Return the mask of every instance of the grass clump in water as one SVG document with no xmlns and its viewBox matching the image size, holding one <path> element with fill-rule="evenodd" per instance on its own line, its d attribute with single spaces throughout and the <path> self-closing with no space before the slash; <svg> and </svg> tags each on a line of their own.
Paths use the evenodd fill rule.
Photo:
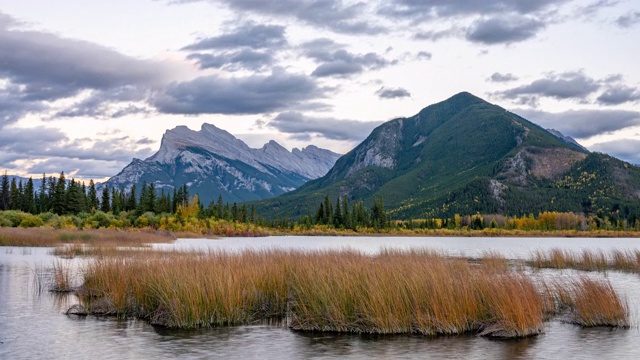
<svg viewBox="0 0 640 360">
<path fill-rule="evenodd" d="M 586 327 L 593 327 L 602 326 L 628 328 L 630 315 L 628 304 L 617 293 L 609 281 L 593 279 L 585 276 L 574 278 L 567 281 L 556 281 L 551 287 L 550 293 L 555 299 L 555 308 L 553 312 L 560 314 L 563 321 Z"/>
<path fill-rule="evenodd" d="M 575 310 L 576 314 L 586 314 L 577 304 L 591 294 L 569 291 L 564 301 L 557 295 L 550 295 L 549 289 L 556 291 L 555 287 L 541 286 L 525 275 L 505 268 L 494 260 L 488 261 L 489 267 L 458 258 L 448 258 L 438 253 L 420 250 L 404 251 L 386 250 L 376 256 L 368 256 L 352 250 L 312 252 L 269 250 L 234 253 L 219 251 L 207 253 L 164 253 L 149 251 L 94 259 L 84 270 L 85 283 L 79 293 L 88 313 L 139 317 L 160 325 L 181 328 L 248 324 L 255 321 L 274 318 L 287 319 L 290 328 L 297 330 L 387 334 L 409 333 L 431 335 L 473 333 L 503 337 L 524 337 L 540 333 L 550 308 L 559 308 L 561 304 Z M 593 312 L 600 313 L 606 307 L 596 307 Z M 558 300 L 549 304 L 549 298 Z"/>
<path fill-rule="evenodd" d="M 614 270 L 640 273 L 640 250 L 613 250 L 608 254 L 601 250 L 593 250 L 585 249 L 578 253 L 556 248 L 545 251 L 537 251 L 533 252 L 528 263 L 531 267 L 538 268 L 567 269 L 573 269 L 587 271 L 601 271 Z"/>
</svg>

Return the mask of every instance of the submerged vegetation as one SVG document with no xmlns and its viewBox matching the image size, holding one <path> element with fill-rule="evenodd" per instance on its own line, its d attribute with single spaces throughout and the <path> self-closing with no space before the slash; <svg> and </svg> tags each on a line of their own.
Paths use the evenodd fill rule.
<svg viewBox="0 0 640 360">
<path fill-rule="evenodd" d="M 472 333 L 501 337 L 524 337 L 538 334 L 543 331 L 544 321 L 555 316 L 583 326 L 629 326 L 629 311 L 627 305 L 607 282 L 580 278 L 543 280 L 508 266 L 505 259 L 496 254 L 488 254 L 478 261 L 450 257 L 428 250 L 401 251 L 388 249 L 375 256 L 368 256 L 352 250 L 307 252 L 279 250 L 249 250 L 238 253 L 215 251 L 207 253 L 142 251 L 135 254 L 124 252 L 94 259 L 81 271 L 85 282 L 77 291 L 82 303 L 70 312 L 77 314 L 98 314 L 146 319 L 153 324 L 181 328 L 247 324 L 264 319 L 281 318 L 293 330 L 388 334 L 409 333 L 431 335 Z"/>
</svg>

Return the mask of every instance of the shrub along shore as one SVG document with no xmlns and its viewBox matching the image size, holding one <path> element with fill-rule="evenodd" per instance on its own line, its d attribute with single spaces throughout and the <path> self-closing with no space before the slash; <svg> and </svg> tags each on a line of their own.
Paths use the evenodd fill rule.
<svg viewBox="0 0 640 360">
<path fill-rule="evenodd" d="M 126 246 L 139 246 L 150 243 L 173 241 L 178 238 L 250 237 L 277 236 L 287 235 L 294 236 L 419 236 L 442 237 L 612 237 L 632 238 L 640 236 L 640 232 L 615 230 L 595 230 L 589 231 L 567 230 L 528 230 L 489 228 L 475 230 L 467 228 L 461 229 L 416 229 L 396 228 L 376 229 L 372 228 L 338 229 L 323 225 L 315 225 L 310 228 L 271 228 L 250 224 L 224 220 L 208 219 L 200 220 L 190 219 L 184 225 L 170 230 L 163 226 L 158 227 L 153 225 L 139 226 L 76 226 L 71 220 L 55 216 L 56 221 L 62 219 L 62 223 L 42 223 L 37 227 L 12 226 L 0 227 L 0 246 L 22 246 L 47 247 L 78 243 L 89 243 L 95 246 L 107 246 L 111 245 Z"/>
<path fill-rule="evenodd" d="M 478 261 L 449 257 L 427 250 L 399 251 L 388 249 L 375 256 L 368 256 L 353 250 L 308 252 L 285 250 L 249 250 L 238 253 L 215 251 L 206 253 L 162 252 L 148 251 L 115 253 L 93 259 L 81 272 L 85 283 L 76 290 L 82 304 L 69 310 L 71 314 L 113 315 L 121 318 L 134 317 L 147 320 L 154 324 L 176 328 L 186 328 L 245 324 L 268 319 L 281 319 L 293 330 L 383 334 L 414 334 L 435 335 L 473 333 L 489 336 L 515 338 L 537 335 L 543 331 L 545 321 L 555 317 L 583 326 L 629 327 L 629 308 L 607 281 L 584 277 L 543 279 L 509 266 L 507 260 L 495 254 L 489 254 Z"/>
</svg>

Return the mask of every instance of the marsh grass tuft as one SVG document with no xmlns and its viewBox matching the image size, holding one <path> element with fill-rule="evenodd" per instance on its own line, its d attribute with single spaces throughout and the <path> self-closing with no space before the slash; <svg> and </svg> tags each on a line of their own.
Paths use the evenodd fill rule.
<svg viewBox="0 0 640 360">
<path fill-rule="evenodd" d="M 118 253 L 92 259 L 83 270 L 84 284 L 77 292 L 85 309 L 90 313 L 143 318 L 154 324 L 170 327 L 183 328 L 247 324 L 268 319 L 285 319 L 292 330 L 387 334 L 409 333 L 431 335 L 473 333 L 501 337 L 525 337 L 542 333 L 544 320 L 561 312 L 561 308 L 587 318 L 596 318 L 595 325 L 625 324 L 628 319 L 628 311 L 618 318 L 606 312 L 615 308 L 616 293 L 609 288 L 614 297 L 593 298 L 589 291 L 602 290 L 583 280 L 582 287 L 537 283 L 520 271 L 510 269 L 505 259 L 495 254 L 486 254 L 487 258 L 474 263 L 462 258 L 449 258 L 440 253 L 427 250 L 404 250 L 383 249 L 379 255 L 371 256 L 352 250 L 331 251 L 249 250 L 238 253 L 211 251 L 207 253 L 142 251 Z M 579 305 L 582 301 L 603 305 L 593 308 L 593 314 L 587 314 Z"/>
<path fill-rule="evenodd" d="M 628 304 L 616 292 L 608 280 L 597 280 L 583 276 L 567 280 L 554 282 L 549 293 L 555 300 L 555 311 L 564 321 L 586 327 L 606 326 L 628 328 L 630 315 Z"/>
<path fill-rule="evenodd" d="M 608 270 L 613 270 L 640 273 L 640 250 L 613 250 L 608 254 L 601 250 L 591 250 L 585 249 L 578 253 L 556 248 L 545 251 L 537 250 L 531 254 L 528 264 L 535 268 L 572 269 L 587 271 L 597 271 L 604 272 Z"/>
<path fill-rule="evenodd" d="M 71 292 L 75 290 L 73 286 L 75 278 L 71 267 L 65 266 L 62 262 L 58 261 L 54 261 L 52 269 L 52 279 L 49 291 L 60 293 Z"/>
</svg>

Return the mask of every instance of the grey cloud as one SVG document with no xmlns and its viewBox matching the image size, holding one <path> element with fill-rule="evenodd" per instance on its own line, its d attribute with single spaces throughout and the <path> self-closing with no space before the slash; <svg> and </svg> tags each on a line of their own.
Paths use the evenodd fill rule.
<svg viewBox="0 0 640 360">
<path fill-rule="evenodd" d="M 306 57 L 320 61 L 331 61 L 332 59 L 331 55 L 337 51 L 345 48 L 345 46 L 327 38 L 319 38 L 304 43 L 300 45 L 302 52 Z"/>
<path fill-rule="evenodd" d="M 308 57 L 322 63 L 312 72 L 312 76 L 321 77 L 336 76 L 345 77 L 360 73 L 366 70 L 374 70 L 397 64 L 398 60 L 388 60 L 381 56 L 374 53 L 358 54 L 354 54 L 340 48 L 340 44 L 320 39 L 313 42 L 303 44 L 303 54 Z"/>
<path fill-rule="evenodd" d="M 340 60 L 326 63 L 320 65 L 313 71 L 311 75 L 317 77 L 328 77 L 333 76 L 342 77 L 346 77 L 363 72 L 364 68 L 360 65 L 355 63 L 350 63 Z"/>
<path fill-rule="evenodd" d="M 147 145 L 154 144 L 155 142 L 155 141 L 146 137 L 143 138 L 136 141 L 136 144 L 143 145 Z"/>
<path fill-rule="evenodd" d="M 197 51 L 217 49 L 235 49 L 243 47 L 247 47 L 253 49 L 270 49 L 282 47 L 287 45 L 284 26 L 247 23 L 240 26 L 232 32 L 220 36 L 205 38 L 183 48 L 182 50 Z"/>
<path fill-rule="evenodd" d="M 0 133 L 0 150 L 9 153 L 29 153 L 38 148 L 37 144 L 41 144 L 42 147 L 47 147 L 54 146 L 59 142 L 68 140 L 67 136 L 58 129 L 45 127 L 23 128 L 10 128 L 2 127 Z"/>
<path fill-rule="evenodd" d="M 238 51 L 226 52 L 218 54 L 196 53 L 188 55 L 187 58 L 191 60 L 196 60 L 201 69 L 214 68 L 223 68 L 232 70 L 241 69 L 248 69 L 256 71 L 263 69 L 270 66 L 275 62 L 272 54 L 265 52 L 248 49 L 242 49 Z"/>
<path fill-rule="evenodd" d="M 537 33 L 545 27 L 545 24 L 539 20 L 527 17 L 495 17 L 493 18 L 476 20 L 467 31 L 466 38 L 469 41 L 488 45 L 519 42 L 535 37 Z"/>
<path fill-rule="evenodd" d="M 192 114 L 256 114 L 281 110 L 296 105 L 302 104 L 319 97 L 323 97 L 323 90 L 318 87 L 313 79 L 307 76 L 291 74 L 277 68 L 273 73 L 267 76 L 259 75 L 231 78 L 226 78 L 215 75 L 197 78 L 191 81 L 171 84 L 164 93 L 154 98 L 154 103 L 158 110 L 165 113 Z"/>
<path fill-rule="evenodd" d="M 128 116 L 141 114 L 148 115 L 153 112 L 146 107 L 137 106 L 133 105 L 129 105 L 123 108 L 115 109 L 110 113 L 109 117 L 114 118 L 120 118 Z"/>
<path fill-rule="evenodd" d="M 634 164 L 640 165 L 640 153 L 638 150 L 640 147 L 640 140 L 634 139 L 620 139 L 608 142 L 598 143 L 590 147 L 590 150 L 609 154 L 615 157 Z"/>
<path fill-rule="evenodd" d="M 506 74 L 496 72 L 491 75 L 487 80 L 493 82 L 509 82 L 514 81 L 519 79 L 514 75 L 510 73 L 506 73 Z"/>
<path fill-rule="evenodd" d="M 156 84 L 162 80 L 165 69 L 162 65 L 152 62 L 134 59 L 104 47 L 88 42 L 62 38 L 52 34 L 32 31 L 15 31 L 0 28 L 0 59 L 0 76 L 10 79 L 13 83 L 22 84 L 26 87 L 25 96 L 32 96 L 38 100 L 53 100 L 72 95 L 83 89 L 104 89 L 134 84 Z"/>
<path fill-rule="evenodd" d="M 621 74 L 610 74 L 602 81 L 605 83 L 617 83 L 623 80 L 623 75 Z"/>
<path fill-rule="evenodd" d="M 117 118 L 129 115 L 150 112 L 144 107 L 130 104 L 136 102 L 146 101 L 149 96 L 148 90 L 132 86 L 124 86 L 111 89 L 103 90 L 92 90 L 89 97 L 79 102 L 75 103 L 56 113 L 54 117 L 89 117 L 97 119 L 102 118 Z"/>
<path fill-rule="evenodd" d="M 442 30 L 436 31 L 432 30 L 426 31 L 422 31 L 414 34 L 413 38 L 416 40 L 424 40 L 437 41 L 446 38 L 457 36 L 461 33 L 460 29 L 456 27 L 451 27 L 453 28 Z"/>
<path fill-rule="evenodd" d="M 614 86 L 610 87 L 602 94 L 596 100 L 601 104 L 606 105 L 617 105 L 629 102 L 636 102 L 640 101 L 640 91 L 636 88 L 629 87 L 624 85 L 619 84 Z"/>
<path fill-rule="evenodd" d="M 383 122 L 368 122 L 352 120 L 341 120 L 332 118 L 314 117 L 309 117 L 297 112 L 285 112 L 280 114 L 270 121 L 268 125 L 273 128 L 285 133 L 292 134 L 295 136 L 307 136 L 310 134 L 317 134 L 328 139 L 341 140 L 361 141 L 369 135 L 372 130 Z"/>
<path fill-rule="evenodd" d="M 19 29 L 20 24 L 7 15 L 2 15 L 0 23 L 0 78 L 6 85 L 0 88 L 0 103 L 4 103 L 0 116 L 3 123 L 15 121 L 29 112 L 45 110 L 48 106 L 49 102 L 72 97 L 87 89 L 107 93 L 119 88 L 136 87 L 152 88 L 160 86 L 168 81 L 171 75 L 171 69 L 164 64 L 132 58 L 102 46 L 84 41 L 64 38 L 49 33 Z M 112 99 L 102 99 L 107 102 Z"/>
<path fill-rule="evenodd" d="M 52 157 L 26 168 L 28 172 L 34 174 L 58 174 L 63 171 L 67 174 L 74 173 L 74 178 L 99 179 L 113 176 L 123 169 L 128 162 L 96 160 L 81 160 L 64 158 Z"/>
<path fill-rule="evenodd" d="M 621 27 L 624 28 L 629 28 L 634 26 L 638 24 L 640 24 L 640 11 L 634 11 L 619 17 L 616 20 L 616 24 Z"/>
<path fill-rule="evenodd" d="M 498 92 L 493 94 L 506 99 L 514 99 L 521 103 L 531 103 L 536 101 L 538 97 L 548 97 L 558 99 L 576 99 L 584 101 L 587 97 L 600 89 L 600 83 L 580 72 L 567 72 L 559 74 L 552 74 L 547 78 L 536 80 L 529 84 Z"/>
<path fill-rule="evenodd" d="M 561 5 L 569 0 L 539 0 L 535 1 L 527 0 L 495 0 L 477 1 L 455 0 L 395 0 L 390 4 L 380 8 L 379 13 L 386 16 L 397 18 L 407 18 L 411 19 L 424 18 L 461 17 L 479 15 L 490 15 L 514 13 L 525 15 L 537 13 L 548 9 L 554 5 Z"/>
<path fill-rule="evenodd" d="M 612 7 L 617 5 L 621 2 L 617 0 L 598 0 L 583 6 L 578 6 L 574 11 L 574 13 L 584 16 L 586 18 L 592 17 L 601 10 L 605 8 Z"/>
<path fill-rule="evenodd" d="M 17 20 L 10 16 L 1 12 L 0 13 L 0 29 L 6 29 L 16 25 L 20 24 Z"/>
<path fill-rule="evenodd" d="M 21 98 L 19 93 L 20 91 L 19 87 L 14 85 L 10 85 L 2 89 L 0 87 L 0 126 L 15 122 L 28 113 L 33 112 L 38 112 L 47 109 L 47 105 L 41 102 L 27 101 Z"/>
<path fill-rule="evenodd" d="M 419 60 L 431 60 L 432 58 L 432 54 L 429 52 L 425 51 L 421 51 L 416 55 L 416 59 Z"/>
<path fill-rule="evenodd" d="M 411 94 L 405 89 L 401 88 L 397 88 L 393 89 L 383 87 L 376 91 L 376 96 L 377 94 L 379 98 L 386 99 L 393 99 L 398 98 L 411 97 Z"/>
<path fill-rule="evenodd" d="M 311 25 L 340 33 L 355 34 L 378 34 L 387 31 L 384 27 L 374 23 L 369 19 L 363 16 L 367 9 L 367 4 L 363 2 L 358 2 L 354 4 L 345 4 L 340 0 L 290 0 L 268 1 L 244 0 L 177 0 L 178 3 L 185 3 L 197 1 L 206 1 L 226 4 L 230 9 L 242 12 L 246 11 L 271 17 L 283 17 L 294 18 Z"/>
<path fill-rule="evenodd" d="M 575 138 L 584 139 L 597 135 L 609 133 L 631 127 L 640 125 L 640 112 L 620 110 L 575 110 L 559 113 L 553 113 L 531 110 L 527 110 L 521 109 L 514 112 L 540 125 L 545 128 L 551 128 L 559 130 L 564 134 Z"/>
<path fill-rule="evenodd" d="M 97 141 L 90 147 L 86 147 L 87 139 L 79 139 L 72 141 L 59 129 L 46 127 L 36 127 L 34 128 L 2 128 L 0 132 L 0 151 L 7 154 L 18 154 L 25 158 L 38 158 L 55 157 L 71 159 L 113 161 L 128 161 L 134 156 L 142 157 L 150 155 L 151 150 L 147 148 L 137 150 L 138 144 L 128 137 L 113 138 Z"/>
</svg>

